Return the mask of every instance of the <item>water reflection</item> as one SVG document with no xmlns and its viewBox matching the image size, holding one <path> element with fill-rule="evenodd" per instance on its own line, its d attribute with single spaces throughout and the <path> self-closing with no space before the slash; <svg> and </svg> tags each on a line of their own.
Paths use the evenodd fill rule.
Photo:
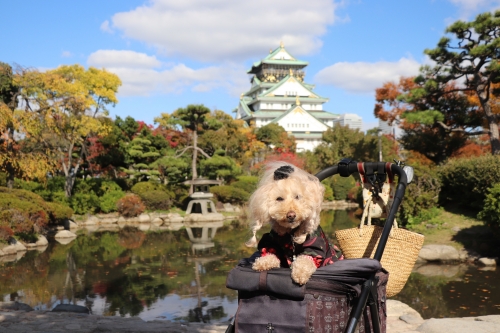
<svg viewBox="0 0 500 333">
<path fill-rule="evenodd" d="M 224 226 L 221 222 L 193 223 L 178 231 L 178 226 L 157 227 L 152 224 L 144 231 L 135 227 L 123 226 L 113 231 L 100 229 L 80 235 L 77 239 L 67 245 L 51 242 L 44 252 L 31 251 L 11 262 L 0 262 L 0 292 L 5 300 L 17 300 L 30 305 L 36 309 L 50 309 L 61 303 L 71 303 L 88 306 L 94 314 L 114 316 L 139 316 L 145 320 L 167 319 L 177 321 L 227 321 L 237 310 L 237 295 L 235 291 L 225 288 L 226 275 L 239 259 L 250 256 L 254 250 L 243 245 L 250 235 L 247 225 L 237 223 Z M 411 305 L 426 318 L 444 316 L 468 316 L 475 311 L 477 315 L 497 313 L 500 300 L 494 282 L 499 276 L 498 272 L 478 271 L 474 268 L 466 267 L 455 273 L 451 267 L 445 269 L 449 274 L 432 276 L 423 268 L 412 275 L 408 284 L 396 298 Z M 332 238 L 335 230 L 354 227 L 359 223 L 349 211 L 322 211 L 322 228 Z"/>
</svg>

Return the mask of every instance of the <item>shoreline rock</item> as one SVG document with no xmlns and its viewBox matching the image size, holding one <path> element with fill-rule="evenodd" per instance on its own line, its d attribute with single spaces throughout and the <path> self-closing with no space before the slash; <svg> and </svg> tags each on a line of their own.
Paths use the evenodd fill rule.
<svg viewBox="0 0 500 333">
<path fill-rule="evenodd" d="M 157 320 L 147 322 L 138 317 L 103 316 L 72 312 L 36 311 L 30 311 L 30 307 L 18 302 L 0 302 L 0 332 L 61 332 L 70 331 L 78 333 L 103 332 L 162 332 L 179 333 L 183 332 L 202 333 L 224 333 L 229 323 L 185 323 Z M 424 320 L 417 311 L 406 304 L 399 301 L 388 299 L 387 304 L 387 333 L 436 333 L 447 332 L 460 333 L 483 332 L 500 332 L 500 315 L 494 315 L 474 317 L 448 318 L 433 318 Z"/>
</svg>

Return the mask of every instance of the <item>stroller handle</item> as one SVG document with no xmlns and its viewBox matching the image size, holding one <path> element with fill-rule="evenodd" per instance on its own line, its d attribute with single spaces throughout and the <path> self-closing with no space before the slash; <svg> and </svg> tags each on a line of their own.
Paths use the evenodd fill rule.
<svg viewBox="0 0 500 333">
<path fill-rule="evenodd" d="M 389 166 L 392 173 L 398 175 L 398 184 L 396 189 L 393 203 L 386 220 L 380 240 L 373 259 L 380 261 L 382 257 L 398 208 L 404 196 L 407 185 L 407 176 L 405 171 L 398 165 L 387 162 L 357 162 L 349 158 L 345 158 L 338 163 L 337 165 L 331 166 L 317 173 L 315 176 L 321 181 L 328 177 L 338 174 L 344 177 L 348 177 L 354 173 L 358 172 L 358 168 L 362 166 L 366 170 L 373 170 L 378 172 L 376 173 L 385 173 Z M 366 176 L 369 176 L 367 172 Z"/>
<path fill-rule="evenodd" d="M 398 183 L 393 202 L 386 220 L 384 226 L 376 251 L 373 258 L 380 262 L 391 231 L 394 220 L 399 206 L 404 196 L 408 181 L 406 173 L 400 166 L 386 162 L 357 162 L 347 158 L 342 160 L 336 165 L 327 168 L 317 173 L 316 177 L 321 181 L 328 177 L 339 174 L 345 178 L 358 171 L 361 166 L 365 170 L 370 170 L 370 175 L 366 172 L 365 176 L 375 176 L 373 179 L 379 174 L 383 174 L 390 170 L 394 174 L 398 175 Z M 372 275 L 369 280 L 364 284 L 357 304 L 351 313 L 350 319 L 345 333 L 354 333 L 363 311 L 366 306 L 368 298 L 372 293 L 372 299 L 377 297 L 374 289 L 377 285 L 375 274 Z M 370 306 L 373 328 L 375 333 L 380 333 L 381 331 L 376 302 L 371 301 Z M 380 178 L 385 180 L 385 175 Z"/>
</svg>

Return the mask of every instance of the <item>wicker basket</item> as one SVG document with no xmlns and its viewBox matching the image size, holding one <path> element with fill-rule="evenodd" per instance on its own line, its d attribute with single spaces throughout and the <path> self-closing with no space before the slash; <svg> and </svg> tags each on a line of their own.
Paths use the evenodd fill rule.
<svg viewBox="0 0 500 333">
<path fill-rule="evenodd" d="M 389 278 L 387 286 L 387 297 L 391 297 L 399 293 L 404 286 L 412 270 L 424 241 L 424 236 L 420 234 L 409 231 L 405 229 L 393 228 L 387 242 L 381 261 L 382 267 L 389 272 Z M 383 229 L 382 227 L 370 225 L 366 225 L 359 228 L 353 228 L 335 231 L 335 233 L 341 249 L 346 258 L 357 258 L 368 257 L 373 258 Z"/>
</svg>

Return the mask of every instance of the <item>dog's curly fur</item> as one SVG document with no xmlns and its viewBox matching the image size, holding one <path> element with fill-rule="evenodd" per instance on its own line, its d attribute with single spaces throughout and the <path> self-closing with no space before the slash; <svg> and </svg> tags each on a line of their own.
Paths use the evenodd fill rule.
<svg viewBox="0 0 500 333">
<path fill-rule="evenodd" d="M 279 235 L 290 234 L 295 244 L 303 244 L 307 236 L 318 228 L 320 221 L 320 214 L 324 193 L 324 187 L 317 178 L 303 170 L 284 162 L 275 162 L 267 165 L 266 171 L 260 181 L 257 189 L 252 195 L 249 201 L 249 213 L 252 223 L 253 237 L 247 242 L 247 246 L 257 246 L 256 232 L 265 224 L 270 224 L 272 229 Z M 306 256 L 298 254 L 297 258 L 291 265 L 291 274 L 294 281 L 300 284 L 305 284 L 316 269 L 315 263 Z M 268 254 L 257 259 L 252 266 L 254 270 L 263 271 L 280 266 L 280 261 L 276 255 Z"/>
</svg>

